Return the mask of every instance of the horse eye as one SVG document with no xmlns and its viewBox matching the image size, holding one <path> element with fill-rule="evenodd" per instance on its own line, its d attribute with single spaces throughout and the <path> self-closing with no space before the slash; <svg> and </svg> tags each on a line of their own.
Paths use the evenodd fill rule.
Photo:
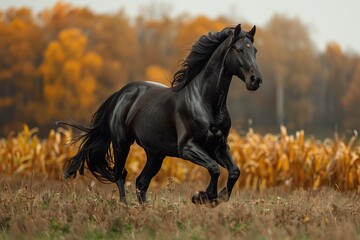
<svg viewBox="0 0 360 240">
<path fill-rule="evenodd" d="M 234 47 L 236 46 L 232 47 L 238 52 L 244 53 L 244 50 L 242 48 Z"/>
</svg>

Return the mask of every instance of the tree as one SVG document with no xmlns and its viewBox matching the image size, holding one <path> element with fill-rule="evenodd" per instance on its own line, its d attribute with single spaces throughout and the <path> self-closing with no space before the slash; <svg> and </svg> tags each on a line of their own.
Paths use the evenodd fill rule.
<svg viewBox="0 0 360 240">
<path fill-rule="evenodd" d="M 266 39 L 263 46 L 263 61 L 266 62 L 266 68 L 271 69 L 266 79 L 272 81 L 276 87 L 276 103 L 278 124 L 282 124 L 286 123 L 295 128 L 303 128 L 309 125 L 312 121 L 314 110 L 312 104 L 309 99 L 309 89 L 314 78 L 314 74 L 319 67 L 315 60 L 316 58 L 314 45 L 310 39 L 307 29 L 298 19 L 289 19 L 279 15 L 275 15 L 267 24 L 266 29 Z"/>
<path fill-rule="evenodd" d="M 46 39 L 47 41 L 51 41 L 57 38 L 59 32 L 66 28 L 69 28 L 74 27 L 77 25 L 73 20 L 73 19 L 69 17 L 70 13 L 74 10 L 74 8 L 71 4 L 60 1 L 58 1 L 52 8 L 46 9 L 40 12 L 39 14 L 39 18 L 43 26 L 44 31 L 46 34 Z M 91 22 L 90 20 L 89 25 Z"/>
<path fill-rule="evenodd" d="M 200 36 L 208 34 L 209 31 L 219 31 L 229 26 L 229 22 L 225 19 L 220 18 L 218 19 L 211 19 L 204 16 L 200 16 L 187 21 L 183 22 L 180 26 L 175 40 L 176 54 L 175 53 L 177 63 L 181 60 L 186 56 L 187 52 L 195 42 Z"/>
<path fill-rule="evenodd" d="M 139 54 L 141 54 L 140 61 L 140 66 L 145 72 L 148 65 L 156 65 L 169 69 L 174 69 L 173 63 L 171 60 L 173 59 L 175 52 L 175 38 L 177 31 L 177 25 L 176 21 L 172 20 L 167 16 L 163 14 L 163 17 L 159 19 L 146 18 L 142 16 L 139 16 L 136 21 L 136 25 L 137 37 L 139 45 Z M 142 10 L 145 11 L 146 9 Z"/>
<path fill-rule="evenodd" d="M 154 81 L 168 86 L 172 85 L 170 83 L 170 78 L 171 76 L 169 71 L 165 69 L 160 66 L 156 65 L 149 65 L 146 69 L 146 75 L 145 75 L 147 80 Z"/>
<path fill-rule="evenodd" d="M 73 28 L 61 31 L 57 40 L 49 43 L 44 55 L 44 62 L 39 69 L 44 82 L 44 92 L 45 108 L 48 115 L 44 118 L 37 119 L 44 124 L 48 121 L 55 119 L 66 119 L 70 117 L 80 121 L 87 121 L 90 114 L 96 109 L 98 100 L 95 91 L 98 85 L 96 79 L 101 70 L 103 61 L 99 55 L 93 52 L 86 52 L 87 40 L 86 36 L 77 29 Z"/>
<path fill-rule="evenodd" d="M 102 57 L 103 65 L 98 77 L 99 82 L 97 91 L 101 100 L 105 99 L 108 95 L 129 82 L 139 78 L 139 64 L 136 63 L 141 60 L 141 56 L 138 56 L 136 33 L 123 11 L 119 11 L 114 14 L 94 14 L 89 8 L 81 8 L 75 7 L 68 3 L 58 2 L 54 7 L 44 10 L 39 14 L 44 26 L 44 30 L 47 34 L 47 39 L 50 41 L 55 40 L 61 31 L 68 28 L 78 28 L 87 39 L 87 49 L 97 53 Z"/>
<path fill-rule="evenodd" d="M 327 128 L 336 129 L 342 128 L 344 124 L 345 114 L 342 101 L 349 87 L 351 79 L 353 78 L 353 75 L 356 70 L 356 66 L 357 62 L 356 57 L 343 53 L 338 43 L 328 43 L 325 53 L 324 53 L 321 58 L 324 71 L 323 77 L 324 79 L 323 87 L 324 85 L 323 98 L 324 105 L 320 112 L 324 112 L 323 117 L 323 123 Z"/>
<path fill-rule="evenodd" d="M 345 126 L 346 128 L 355 129 L 359 130 L 360 124 L 360 114 L 359 110 L 360 102 L 360 63 L 357 63 L 357 66 L 351 81 L 350 85 L 349 85 L 345 95 L 342 100 L 342 105 L 344 109 L 346 114 L 345 121 Z"/>
<path fill-rule="evenodd" d="M 101 99 L 103 99 L 116 90 L 128 83 L 135 80 L 139 80 L 139 65 L 138 63 L 142 57 L 138 51 L 138 46 L 135 29 L 130 24 L 128 19 L 123 11 L 120 11 L 113 15 L 102 15 L 97 17 L 97 22 L 92 32 L 89 36 L 91 43 L 90 47 L 100 55 L 102 56 L 104 62 L 102 71 L 100 72 L 99 79 L 101 79 L 102 83 L 99 90 Z"/>
<path fill-rule="evenodd" d="M 0 59 L 0 112 L 1 116 L 0 124 L 4 130 L 5 123 L 8 123 L 8 128 L 15 128 L 24 123 L 25 121 L 30 124 L 34 121 L 32 110 L 33 103 L 40 100 L 41 96 L 41 83 L 38 75 L 37 68 L 41 61 L 41 53 L 45 45 L 42 33 L 39 27 L 35 22 L 31 11 L 27 8 L 22 8 L 18 9 L 10 9 L 4 13 L 0 23 L 0 52 L 2 57 Z"/>
</svg>

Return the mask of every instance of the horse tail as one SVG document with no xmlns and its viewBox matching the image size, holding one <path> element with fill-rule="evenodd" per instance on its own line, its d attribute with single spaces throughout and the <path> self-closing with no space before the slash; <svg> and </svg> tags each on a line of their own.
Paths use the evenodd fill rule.
<svg viewBox="0 0 360 240">
<path fill-rule="evenodd" d="M 92 117 L 90 127 L 86 127 L 79 125 L 62 122 L 58 122 L 58 124 L 64 124 L 80 130 L 85 133 L 73 141 L 76 142 L 80 142 L 80 146 L 77 154 L 68 160 L 65 164 L 64 178 L 66 179 L 71 177 L 75 177 L 78 171 L 80 175 L 84 175 L 85 162 L 88 169 L 100 182 L 114 182 L 113 164 L 114 163 L 110 149 L 111 139 L 108 121 L 112 108 L 111 109 L 112 104 L 118 97 L 117 91 L 107 99 L 99 108 Z"/>
</svg>

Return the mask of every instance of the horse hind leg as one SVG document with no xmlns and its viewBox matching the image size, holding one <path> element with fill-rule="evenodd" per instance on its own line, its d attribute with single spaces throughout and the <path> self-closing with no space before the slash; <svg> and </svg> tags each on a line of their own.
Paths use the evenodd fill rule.
<svg viewBox="0 0 360 240">
<path fill-rule="evenodd" d="M 158 173 L 161 168 L 162 163 L 165 156 L 163 155 L 159 155 L 148 152 L 146 152 L 147 156 L 147 161 L 144 167 L 144 168 L 136 180 L 137 195 L 139 203 L 145 203 L 146 201 L 146 193 L 150 183 L 151 179 Z"/>
<path fill-rule="evenodd" d="M 128 144 L 122 144 L 124 145 L 114 147 L 114 156 L 115 160 L 114 173 L 115 182 L 117 186 L 119 191 L 120 201 L 124 203 L 126 203 L 125 192 L 125 183 L 127 174 L 127 170 L 125 169 L 125 165 L 128 154 L 130 149 L 130 145 Z"/>
</svg>

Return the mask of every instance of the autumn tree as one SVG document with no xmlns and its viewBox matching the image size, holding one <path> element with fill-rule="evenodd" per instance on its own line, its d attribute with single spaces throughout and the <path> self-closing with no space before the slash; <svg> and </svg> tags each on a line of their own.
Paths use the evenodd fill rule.
<svg viewBox="0 0 360 240">
<path fill-rule="evenodd" d="M 222 18 L 213 19 L 203 16 L 192 17 L 186 14 L 172 17 L 168 5 L 149 4 L 144 7 L 136 18 L 130 19 L 123 10 L 110 14 L 99 14 L 86 7 L 77 7 L 59 0 L 55 5 L 42 11 L 35 17 L 28 8 L 10 9 L 0 13 L 0 128 L 14 129 L 24 122 L 41 127 L 53 127 L 52 123 L 53 119 L 71 119 L 86 121 L 100 103 L 112 93 L 131 81 L 138 80 L 152 80 L 168 85 L 180 61 L 184 59 L 192 45 L 200 36 L 212 31 L 219 31 L 226 27 L 237 24 L 230 19 Z M 289 129 L 307 128 L 316 131 L 322 127 L 333 132 L 335 126 L 355 127 L 359 119 L 358 115 L 359 55 L 343 51 L 337 43 L 329 43 L 324 53 L 319 51 L 312 41 L 310 29 L 298 19 L 276 15 L 264 26 L 258 26 L 254 45 L 258 48 L 257 63 L 265 81 L 257 92 L 246 92 L 243 82 L 238 80 L 233 81 L 229 94 L 228 103 L 235 127 L 247 128 L 248 119 L 252 119 L 255 128 L 264 131 L 277 131 L 279 124 L 286 124 Z M 242 29 L 247 30 L 253 26 L 242 22 Z"/>
<path fill-rule="evenodd" d="M 68 3 L 59 2 L 51 8 L 45 10 L 40 13 L 40 18 L 44 25 L 44 29 L 47 34 L 48 41 L 54 40 L 62 30 L 69 28 L 77 28 L 87 37 L 87 48 L 102 56 L 103 61 L 103 65 L 98 77 L 99 83 L 97 91 L 101 100 L 105 99 L 109 94 L 118 89 L 127 83 L 134 80 L 139 79 L 139 64 L 136 62 L 141 61 L 142 56 L 138 56 L 138 53 L 136 33 L 124 11 L 119 11 L 113 14 L 96 14 L 87 8 L 76 7 Z"/>
<path fill-rule="evenodd" d="M 346 92 L 342 100 L 342 105 L 344 109 L 346 114 L 345 117 L 345 127 L 348 128 L 355 129 L 359 130 L 360 124 L 360 111 L 358 110 L 360 105 L 360 63 L 357 63 L 356 69 Z"/>
<path fill-rule="evenodd" d="M 309 90 L 313 85 L 314 75 L 319 67 L 316 58 L 315 49 L 314 45 L 310 39 L 307 28 L 297 19 L 289 19 L 280 15 L 276 15 L 267 23 L 266 30 L 266 39 L 263 40 L 263 45 L 261 51 L 263 65 L 269 75 L 266 75 L 266 80 L 275 86 L 277 123 L 280 124 L 292 124 L 294 128 L 303 128 L 307 126 L 312 122 L 314 109 L 309 96 Z"/>
<path fill-rule="evenodd" d="M 175 41 L 176 55 L 176 60 L 174 61 L 179 61 L 183 59 L 191 48 L 191 47 L 200 36 L 208 34 L 208 32 L 213 31 L 219 31 L 229 26 L 230 23 L 225 19 L 220 18 L 218 19 L 211 19 L 207 17 L 203 16 L 199 16 L 190 20 L 183 21 L 179 28 Z"/>
<path fill-rule="evenodd" d="M 137 37 L 139 45 L 139 58 L 140 68 L 146 71 L 146 68 L 151 65 L 156 65 L 162 68 L 170 70 L 174 69 L 171 60 L 174 56 L 175 52 L 175 37 L 177 32 L 176 21 L 171 20 L 168 16 L 164 15 L 162 18 L 158 19 L 147 18 L 142 16 L 139 16 L 136 21 L 136 27 Z M 146 9 L 142 10 L 146 12 Z M 145 14 L 146 16 L 150 14 Z"/>
<path fill-rule="evenodd" d="M 9 128 L 14 128 L 26 122 L 30 124 L 34 122 L 32 111 L 35 102 L 40 100 L 41 96 L 41 84 L 37 70 L 37 68 L 41 61 L 41 54 L 45 45 L 40 27 L 35 22 L 31 11 L 27 8 L 21 8 L 17 9 L 10 9 L 3 14 L 0 23 L 0 50 L 1 54 L 0 63 L 0 112 L 1 116 L 0 125 L 4 127 L 6 122 Z"/>
<path fill-rule="evenodd" d="M 56 2 L 51 8 L 47 8 L 43 10 L 39 13 L 39 19 L 42 23 L 46 38 L 47 41 L 51 41 L 56 39 L 59 33 L 64 29 L 74 27 L 79 24 L 77 24 L 74 19 L 70 17 L 70 13 L 77 9 L 70 4 L 60 1 Z M 92 21 L 88 21 L 88 25 L 92 23 Z M 90 20 L 85 18 L 84 20 Z"/>
<path fill-rule="evenodd" d="M 79 121 L 88 121 L 90 115 L 96 108 L 98 102 L 96 92 L 98 84 L 96 80 L 101 70 L 103 61 L 101 57 L 94 52 L 86 51 L 87 41 L 86 36 L 77 29 L 72 28 L 61 31 L 57 40 L 49 43 L 44 55 L 44 62 L 41 66 L 40 70 L 44 83 L 44 95 L 46 114 L 46 118 L 38 118 L 39 122 L 48 121 L 55 119 L 66 119 L 73 118 Z"/>
<path fill-rule="evenodd" d="M 326 127 L 333 129 L 337 128 L 338 129 L 342 127 L 344 123 L 345 112 L 344 111 L 342 100 L 345 96 L 349 86 L 352 76 L 356 69 L 356 60 L 352 57 L 345 54 L 342 50 L 339 44 L 333 42 L 328 44 L 324 54 L 322 55 L 321 60 L 324 71 L 323 72 L 324 83 L 323 84 L 323 99 L 320 100 L 325 104 L 318 110 L 321 111 L 323 117 L 323 121 Z"/>
<path fill-rule="evenodd" d="M 171 76 L 170 72 L 166 69 L 158 65 L 149 65 L 146 69 L 145 73 L 145 77 L 147 80 L 157 82 L 167 86 L 170 86 L 171 80 Z"/>
<path fill-rule="evenodd" d="M 113 15 L 102 15 L 98 16 L 96 25 L 89 37 L 91 40 L 91 44 L 89 47 L 101 55 L 104 63 L 101 71 L 99 77 L 102 83 L 101 87 L 99 91 L 102 100 L 103 99 L 116 90 L 128 83 L 135 80 L 139 80 L 139 66 L 138 62 L 141 61 L 141 53 L 138 52 L 138 44 L 135 29 L 131 26 L 129 21 L 123 11 L 119 11 Z"/>
</svg>

